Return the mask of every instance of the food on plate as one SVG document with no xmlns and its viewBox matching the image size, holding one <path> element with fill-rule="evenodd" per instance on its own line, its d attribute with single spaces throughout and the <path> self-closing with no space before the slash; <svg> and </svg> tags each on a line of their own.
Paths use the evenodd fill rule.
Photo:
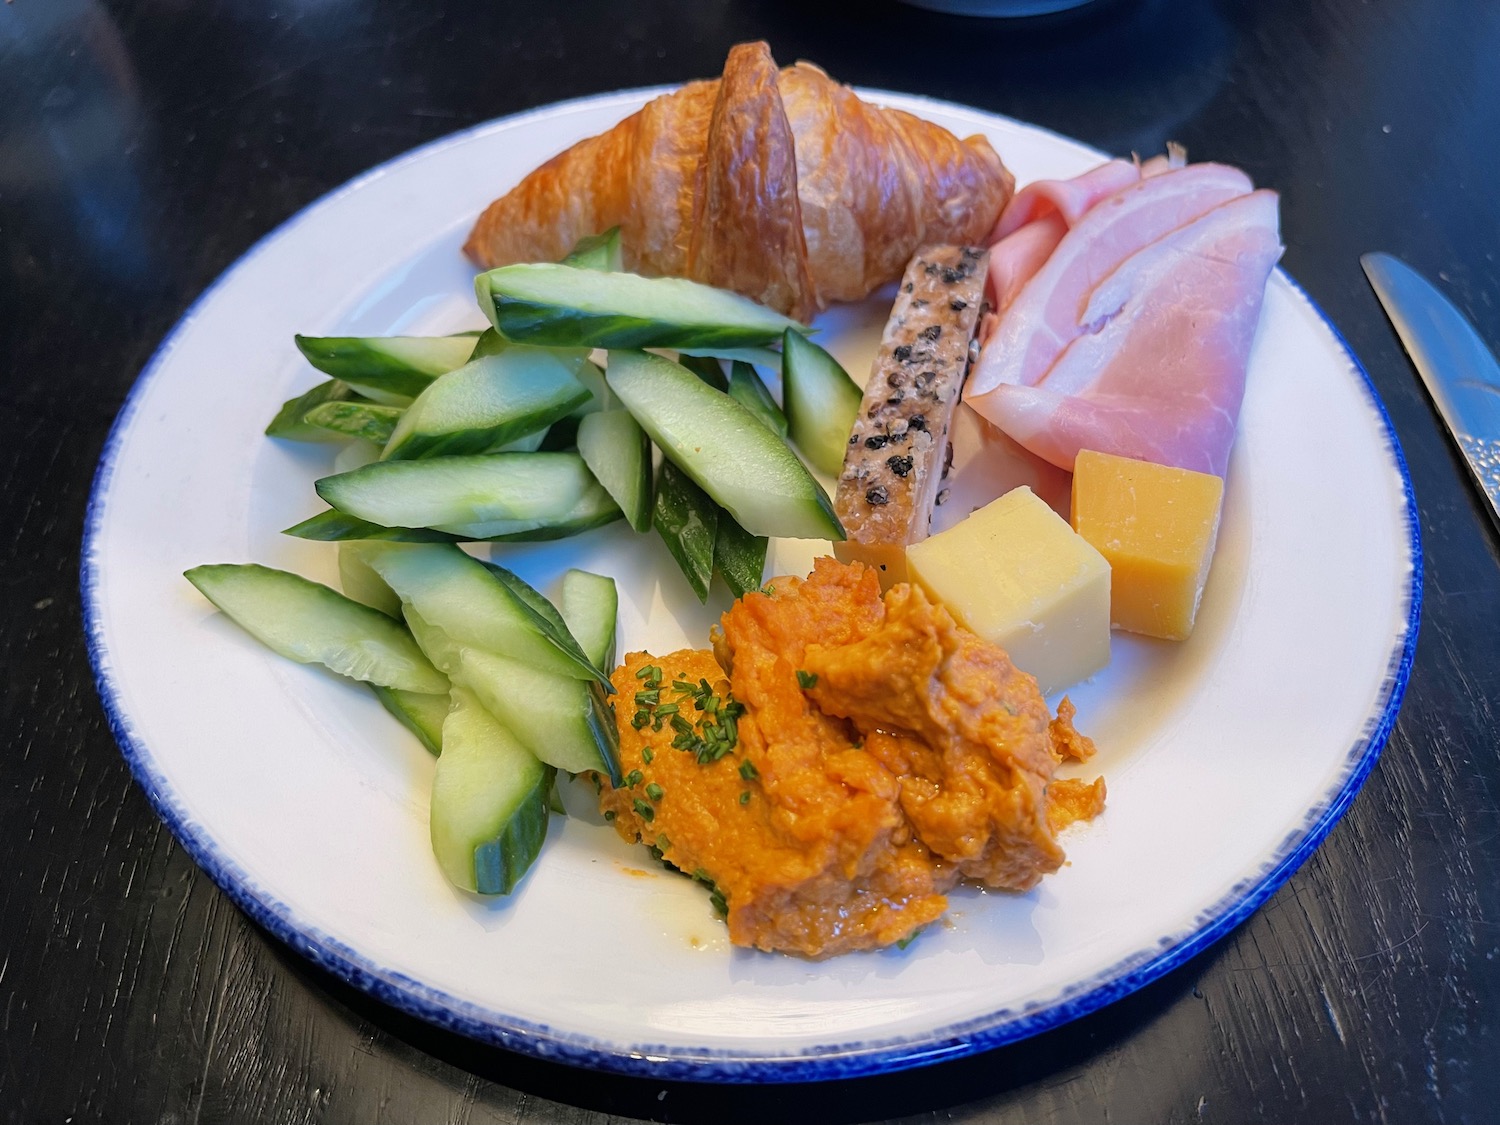
<svg viewBox="0 0 1500 1125">
<path fill-rule="evenodd" d="M 991 249 L 1000 310 L 966 390 L 965 402 L 1037 456 L 1069 470 L 1079 449 L 1091 449 L 1222 475 L 1226 468 L 1267 278 L 1280 253 L 1276 194 L 1253 190 L 1244 173 L 1217 164 L 1154 169 L 1115 193 L 1097 199 L 1080 215 L 1040 207 L 1041 194 L 1016 198 L 1027 218 Z"/>
<path fill-rule="evenodd" d="M 1061 760 L 1088 758 L 1093 744 L 1074 730 L 1066 700 L 1054 720 L 1032 678 L 1017 670 L 1002 650 L 964 629 L 913 585 L 897 584 L 883 596 L 874 570 L 821 557 L 808 578 L 776 578 L 764 593 L 746 594 L 723 617 L 712 651 L 686 650 L 659 657 L 636 651 L 614 674 L 624 781 L 601 785 L 600 806 L 624 839 L 648 843 L 667 863 L 711 886 L 735 944 L 817 958 L 905 941 L 946 911 L 946 892 L 962 880 L 1006 890 L 1027 890 L 1065 861 L 1057 829 L 1101 810 L 1105 785 L 1054 779 Z"/>
<path fill-rule="evenodd" d="M 1110 662 L 1110 566 L 1101 553 L 1025 486 L 1009 492 L 948 529 L 908 549 L 907 561 L 912 580 L 948 609 L 961 624 L 989 642 L 1003 648 L 1019 668 L 1035 677 L 1042 692 L 1046 695 L 1092 676 Z"/>
<path fill-rule="evenodd" d="M 782 362 L 782 381 L 788 435 L 811 464 L 822 472 L 837 476 L 842 466 L 852 427 L 860 410 L 862 395 L 860 388 L 831 354 L 796 332 L 788 331 L 783 339 Z"/>
<path fill-rule="evenodd" d="M 745 43 L 731 49 L 721 80 L 693 82 L 657 98 L 603 134 L 582 141 L 537 168 L 484 212 L 469 235 L 464 251 L 482 267 L 559 259 L 580 239 L 618 225 L 625 269 L 645 275 L 685 277 L 734 290 L 803 321 L 832 301 L 859 299 L 896 277 L 917 247 L 931 242 L 978 242 L 992 228 L 1012 191 L 1013 179 L 982 136 L 960 140 L 938 125 L 866 102 L 808 62 L 776 70 L 766 43 Z"/>
<path fill-rule="evenodd" d="M 1076 457 L 1073 479 L 1071 525 L 1108 560 L 1111 574 L 1110 615 L 1112 626 L 1132 632 L 1172 640 L 1184 640 L 1191 634 L 1208 574 L 1219 526 L 1224 484 L 1218 476 L 1085 450 Z"/>
<path fill-rule="evenodd" d="M 848 437 L 834 505 L 848 538 L 834 547 L 840 560 L 859 560 L 877 569 L 883 585 L 906 580 L 906 546 L 926 538 L 950 460 L 949 428 L 968 368 L 982 300 L 986 263 L 985 251 L 964 246 L 928 246 L 919 251 L 908 265 L 882 338 L 853 428 Z"/>
</svg>

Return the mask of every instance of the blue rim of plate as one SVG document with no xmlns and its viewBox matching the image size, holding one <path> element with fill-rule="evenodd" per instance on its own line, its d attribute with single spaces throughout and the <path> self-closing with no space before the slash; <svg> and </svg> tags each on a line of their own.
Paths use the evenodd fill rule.
<svg viewBox="0 0 1500 1125">
<path fill-rule="evenodd" d="M 544 1060 L 641 1078 L 735 1084 L 823 1081 L 866 1076 L 968 1056 L 1040 1034 L 1098 1010 L 1186 963 L 1248 918 L 1306 861 L 1346 811 L 1391 735 L 1412 668 L 1422 605 L 1422 544 L 1411 477 L 1393 425 L 1373 382 L 1341 333 L 1299 284 L 1277 271 L 1329 330 L 1360 380 L 1384 428 L 1388 454 L 1401 476 L 1411 567 L 1405 632 L 1393 649 L 1377 702 L 1359 739 L 1348 749 L 1344 774 L 1306 814 L 1301 828 L 1289 833 L 1266 863 L 1202 913 L 1184 933 L 1169 935 L 1046 1001 L 1017 1010 L 1005 1009 L 918 1035 L 820 1046 L 785 1055 L 646 1044 L 618 1044 L 524 1020 L 465 1001 L 379 965 L 352 947 L 297 919 L 294 912 L 222 853 L 210 830 L 195 820 L 159 771 L 120 700 L 102 624 L 97 546 L 117 454 L 145 389 L 206 301 L 270 244 L 288 235 L 307 218 L 390 171 L 483 133 L 613 100 L 627 102 L 673 89 L 665 86 L 581 97 L 471 126 L 387 160 L 308 204 L 250 247 L 197 298 L 160 344 L 127 395 L 101 453 L 86 512 L 80 571 L 85 636 L 97 690 L 121 753 L 157 813 L 195 862 L 251 920 L 319 967 L 386 1004 L 453 1033 Z M 860 88 L 860 94 L 1011 121 L 999 114 L 920 96 Z M 1082 149 L 1081 143 L 1051 131 L 1025 125 Z"/>
</svg>

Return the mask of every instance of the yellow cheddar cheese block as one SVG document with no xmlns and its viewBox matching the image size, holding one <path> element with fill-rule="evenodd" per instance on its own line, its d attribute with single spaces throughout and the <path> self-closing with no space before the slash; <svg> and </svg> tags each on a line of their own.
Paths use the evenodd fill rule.
<svg viewBox="0 0 1500 1125">
<path fill-rule="evenodd" d="M 1223 481 L 1218 476 L 1085 450 L 1076 457 L 1072 496 L 1072 527 L 1108 560 L 1112 570 L 1111 621 L 1122 630 L 1180 641 L 1191 634 L 1214 552 L 1223 498 Z"/>
<path fill-rule="evenodd" d="M 1046 695 L 1089 677 L 1107 665 L 1110 657 L 1110 570 L 1105 558 L 1027 487 L 1020 487 L 978 510 L 954 526 L 906 549 L 908 574 L 970 630 L 1005 649 L 1017 667 L 1035 677 Z"/>
</svg>

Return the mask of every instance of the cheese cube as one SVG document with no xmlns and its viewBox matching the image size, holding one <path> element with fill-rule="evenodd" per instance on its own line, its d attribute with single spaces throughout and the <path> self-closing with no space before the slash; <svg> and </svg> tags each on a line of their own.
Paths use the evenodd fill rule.
<svg viewBox="0 0 1500 1125">
<path fill-rule="evenodd" d="M 1191 633 L 1213 555 L 1221 512 L 1223 481 L 1218 476 L 1085 450 L 1076 458 L 1072 498 L 1072 526 L 1109 561 L 1113 574 L 1111 621 L 1118 628 L 1159 638 L 1183 640 Z"/>
<path fill-rule="evenodd" d="M 909 575 L 968 629 L 1005 649 L 1017 667 L 1035 676 L 1044 695 L 1091 676 L 1110 662 L 1110 569 L 1104 558 L 1028 488 L 1020 486 L 948 529 L 907 549 Z"/>
</svg>

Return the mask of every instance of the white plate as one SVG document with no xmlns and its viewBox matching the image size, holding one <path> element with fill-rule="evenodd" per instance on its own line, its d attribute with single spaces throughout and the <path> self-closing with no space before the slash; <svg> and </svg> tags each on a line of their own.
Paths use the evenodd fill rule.
<svg viewBox="0 0 1500 1125">
<path fill-rule="evenodd" d="M 1195 636 L 1175 647 L 1117 636 L 1112 668 L 1073 693 L 1081 727 L 1097 738 L 1109 809 L 1065 839 L 1072 863 L 1027 895 L 956 893 L 949 920 L 906 949 L 816 962 L 731 949 L 702 892 L 584 818 L 555 819 L 541 860 L 513 899 L 484 903 L 448 889 L 428 850 L 426 809 L 432 762 L 361 687 L 268 654 L 213 611 L 179 575 L 195 563 L 256 560 L 336 583 L 334 549 L 276 534 L 319 508 L 310 481 L 329 470 L 329 450 L 268 441 L 260 432 L 282 400 L 319 379 L 295 353 L 291 335 L 449 331 L 479 324 L 460 241 L 479 209 L 533 166 L 576 139 L 601 131 L 658 91 L 632 91 L 546 108 L 449 137 L 381 167 L 309 207 L 250 250 L 181 320 L 138 381 L 105 449 L 89 514 L 83 571 L 88 636 L 101 694 L 134 775 L 188 851 L 250 916 L 311 959 L 389 1003 L 473 1036 L 539 1056 L 641 1075 L 723 1081 L 817 1080 L 913 1065 L 1013 1041 L 1086 1013 L 1169 970 L 1243 920 L 1313 849 L 1350 801 L 1390 731 L 1409 666 L 1419 610 L 1419 543 L 1409 483 L 1389 423 L 1367 379 L 1316 308 L 1282 273 L 1273 276 L 1250 372 L 1216 564 Z M 566 563 L 612 573 L 620 579 L 624 647 L 700 646 L 726 595 L 700 609 L 655 539 L 613 529 L 504 553 L 508 563 L 544 588 Z M 985 132 L 1021 181 L 1081 172 L 1101 155 L 1050 133 L 962 107 L 901 95 L 866 92 L 961 133 Z M 877 300 L 824 318 L 834 349 L 855 373 L 866 371 L 883 310 Z M 794 542 L 774 548 L 771 572 L 807 569 L 812 549 Z"/>
</svg>

